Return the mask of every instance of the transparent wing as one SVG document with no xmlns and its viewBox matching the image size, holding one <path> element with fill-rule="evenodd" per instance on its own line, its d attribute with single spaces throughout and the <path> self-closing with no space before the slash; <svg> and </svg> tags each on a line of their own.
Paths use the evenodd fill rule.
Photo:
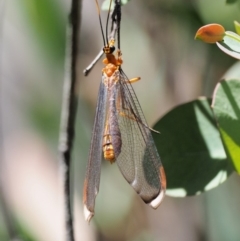
<svg viewBox="0 0 240 241">
<path fill-rule="evenodd" d="M 151 133 L 150 129 L 149 129 L 135 93 L 124 72 L 120 69 L 120 75 L 118 97 L 118 103 L 116 108 L 118 109 L 118 121 L 121 133 L 122 143 L 121 152 L 117 159 L 117 163 L 122 174 L 134 189 L 146 203 L 151 203 L 152 208 L 157 208 L 159 205 L 164 195 L 166 187 L 166 180 L 164 170 Z"/>
<path fill-rule="evenodd" d="M 103 83 L 101 82 L 99 91 L 95 117 L 93 129 L 92 134 L 91 144 L 88 162 L 87 165 L 86 175 L 84 183 L 84 190 L 83 197 L 85 217 L 89 222 L 94 213 L 95 199 L 97 194 L 99 190 L 100 176 L 100 172 L 102 156 L 102 147 L 104 128 L 106 113 L 107 93 L 107 89 Z"/>
</svg>

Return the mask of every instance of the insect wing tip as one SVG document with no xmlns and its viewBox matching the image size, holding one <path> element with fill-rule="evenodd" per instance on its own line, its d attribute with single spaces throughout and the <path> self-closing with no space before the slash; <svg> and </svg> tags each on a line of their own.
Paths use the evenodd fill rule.
<svg viewBox="0 0 240 241">
<path fill-rule="evenodd" d="M 154 209 L 157 209 L 160 205 L 165 195 L 165 190 L 161 190 L 158 196 L 153 200 L 151 202 L 149 205 Z"/>
<path fill-rule="evenodd" d="M 157 209 L 158 208 L 162 201 L 165 196 L 166 188 L 167 184 L 166 183 L 166 177 L 165 172 L 162 165 L 161 167 L 160 165 L 160 170 L 159 168 L 160 173 L 161 187 L 160 192 L 157 197 L 153 200 L 151 201 L 150 206 L 155 209 Z"/>
<path fill-rule="evenodd" d="M 84 205 L 84 211 L 83 209 L 85 219 L 89 224 L 91 220 L 94 215 L 94 212 L 92 212 L 88 209 L 86 205 Z"/>
</svg>

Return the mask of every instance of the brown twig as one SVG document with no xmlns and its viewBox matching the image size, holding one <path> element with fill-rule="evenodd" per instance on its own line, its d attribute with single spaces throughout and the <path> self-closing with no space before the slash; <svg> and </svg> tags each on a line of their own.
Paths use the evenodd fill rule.
<svg viewBox="0 0 240 241">
<path fill-rule="evenodd" d="M 74 241 L 73 217 L 72 213 L 71 204 L 70 171 L 71 161 L 71 154 L 73 145 L 74 137 L 74 129 L 76 113 L 77 109 L 78 99 L 76 88 L 77 80 L 77 64 L 78 46 L 79 42 L 78 37 L 79 37 L 80 15 L 80 11 L 82 0 L 72 0 L 70 13 L 67 25 L 66 36 L 67 40 L 66 45 L 65 70 L 65 74 L 63 95 L 63 99 L 61 119 L 61 125 L 59 145 L 61 172 L 63 178 L 64 188 L 64 198 L 65 214 L 66 236 L 66 240 L 70 241 Z"/>
</svg>

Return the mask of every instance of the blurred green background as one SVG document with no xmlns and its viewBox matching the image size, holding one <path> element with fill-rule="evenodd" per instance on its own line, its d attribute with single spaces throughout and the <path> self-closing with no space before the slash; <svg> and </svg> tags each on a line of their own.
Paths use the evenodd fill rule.
<svg viewBox="0 0 240 241">
<path fill-rule="evenodd" d="M 65 29 L 71 1 L 43 0 L 24 0 L 20 1 L 0 0 L 0 69 L 1 139 L 1 169 L 2 199 L 5 204 L 1 209 L 0 230 L 0 240 L 9 240 L 6 228 L 8 224 L 4 218 L 4 210 L 8 209 L 12 218 L 11 223 L 23 240 L 58 241 L 64 240 L 64 231 L 61 190 L 59 178 L 58 157 L 58 142 L 64 73 Z M 72 181 L 74 185 L 74 215 L 76 240 L 141 241 L 240 241 L 240 213 L 239 209 L 240 195 L 237 188 L 240 183 L 239 177 L 235 174 L 219 187 L 198 196 L 183 198 L 166 197 L 164 201 L 156 211 L 144 204 L 122 177 L 116 165 L 103 162 L 99 195 L 96 200 L 96 212 L 90 226 L 84 221 L 82 210 L 82 191 L 98 89 L 101 78 L 101 60 L 87 78 L 83 76 L 82 71 L 93 59 L 102 47 L 102 39 L 94 0 L 84 0 L 82 4 L 78 67 L 79 75 L 78 83 L 79 101 L 72 170 Z M 122 10 L 121 46 L 123 54 L 123 69 L 129 78 L 141 76 L 141 81 L 133 85 L 148 123 L 152 125 L 161 117 L 177 105 L 193 100 L 200 96 L 211 97 L 214 87 L 224 74 L 236 61 L 223 53 L 214 45 L 208 45 L 194 40 L 195 33 L 202 25 L 215 22 L 224 26 L 226 30 L 233 30 L 233 20 L 240 21 L 240 8 L 238 2 L 226 5 L 225 0 L 131 0 Z M 103 13 L 102 18 L 105 23 L 107 13 Z"/>
</svg>

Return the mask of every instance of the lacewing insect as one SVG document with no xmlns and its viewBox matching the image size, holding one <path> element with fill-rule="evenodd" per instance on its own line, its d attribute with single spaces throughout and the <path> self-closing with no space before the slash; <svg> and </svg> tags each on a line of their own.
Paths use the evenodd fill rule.
<svg viewBox="0 0 240 241">
<path fill-rule="evenodd" d="M 155 209 L 159 206 L 165 194 L 166 186 L 166 179 L 164 170 L 151 133 L 151 128 L 149 128 L 143 114 L 135 93 L 131 84 L 141 78 L 128 79 L 121 67 L 123 63 L 119 44 L 115 55 L 114 39 L 107 41 L 107 36 L 108 20 L 110 12 L 112 0 L 111 0 L 108 14 L 105 39 L 103 32 L 98 2 L 96 1 L 104 44 L 103 51 L 105 55 L 103 62 L 105 66 L 102 71 L 102 78 L 99 91 L 90 149 L 84 186 L 83 200 L 84 206 L 84 214 L 87 221 L 90 221 L 94 214 L 95 200 L 97 194 L 99 190 L 100 176 L 100 168 L 103 154 L 104 159 L 111 163 L 116 162 L 123 176 L 143 200 Z M 115 0 L 115 14 L 120 14 L 121 8 L 120 1 Z M 116 16 L 117 29 L 120 30 L 120 16 Z"/>
</svg>

